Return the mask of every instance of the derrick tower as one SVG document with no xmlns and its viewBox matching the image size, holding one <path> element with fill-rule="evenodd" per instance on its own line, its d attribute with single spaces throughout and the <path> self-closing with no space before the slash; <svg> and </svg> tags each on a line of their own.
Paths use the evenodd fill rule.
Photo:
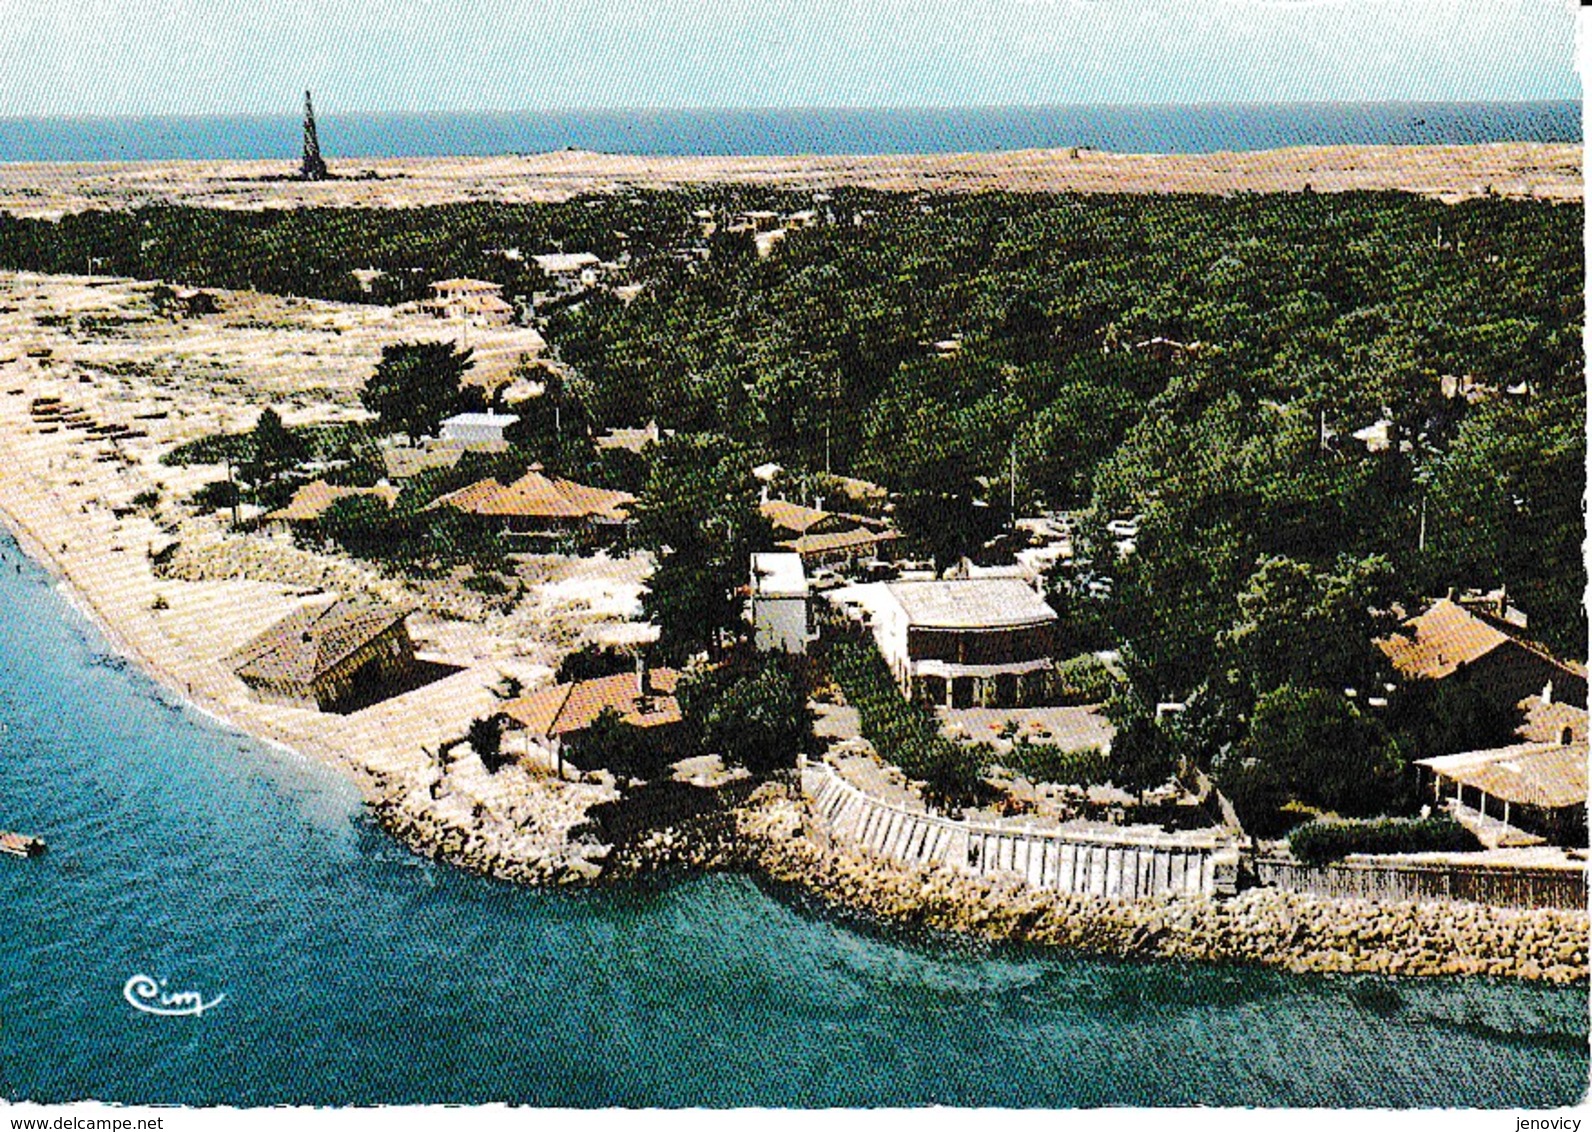
<svg viewBox="0 0 1592 1132">
<path fill-rule="evenodd" d="M 326 164 L 321 156 L 310 93 L 307 89 L 304 97 L 303 154 L 299 178 L 308 181 L 318 181 L 327 179 L 329 175 Z"/>
</svg>

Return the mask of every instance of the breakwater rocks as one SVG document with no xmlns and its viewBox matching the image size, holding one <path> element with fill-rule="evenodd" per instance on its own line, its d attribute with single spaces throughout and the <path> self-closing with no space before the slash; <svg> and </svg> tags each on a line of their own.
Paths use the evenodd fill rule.
<svg viewBox="0 0 1592 1132">
<path fill-rule="evenodd" d="M 414 851 L 470 871 L 512 882 L 543 885 L 586 884 L 600 876 L 611 847 L 579 832 L 586 820 L 588 809 L 611 799 L 614 791 L 601 785 L 539 778 L 518 767 L 508 767 L 491 776 L 473 754 L 400 783 L 382 782 L 370 807 L 378 823 Z"/>
<path fill-rule="evenodd" d="M 738 833 L 759 869 L 774 880 L 799 886 L 822 899 L 902 925 L 969 934 L 992 940 L 1056 946 L 1089 953 L 1134 958 L 1271 965 L 1297 972 L 1355 972 L 1413 976 L 1479 975 L 1570 983 L 1588 978 L 1588 917 L 1583 911 L 1506 909 L 1454 903 L 1388 903 L 1315 897 L 1257 887 L 1229 899 L 1166 895 L 1130 901 L 1031 889 L 1015 878 L 974 877 L 931 866 L 912 866 L 860 856 L 812 837 L 804 805 L 784 790 L 765 787 L 737 812 Z"/>
<path fill-rule="evenodd" d="M 806 891 L 826 903 L 897 925 L 1122 958 L 1276 966 L 1290 971 L 1503 977 L 1566 984 L 1588 979 L 1588 916 L 1579 910 L 1498 908 L 1466 903 L 1399 903 L 1320 897 L 1256 887 L 1224 900 L 1196 893 L 1123 900 L 1028 887 L 1019 877 L 975 876 L 934 865 L 907 864 L 858 853 L 825 840 L 793 784 L 766 784 L 751 791 L 642 794 L 624 799 L 600 785 L 554 781 L 518 782 L 519 767 L 486 776 L 472 755 L 426 777 L 383 788 L 372 809 L 383 826 L 419 853 L 518 884 L 575 885 L 637 880 L 707 870 L 751 871 Z"/>
</svg>

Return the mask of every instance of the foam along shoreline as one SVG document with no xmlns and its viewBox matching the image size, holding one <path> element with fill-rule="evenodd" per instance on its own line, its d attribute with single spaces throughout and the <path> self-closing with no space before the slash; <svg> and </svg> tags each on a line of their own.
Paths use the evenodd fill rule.
<svg viewBox="0 0 1592 1132">
<path fill-rule="evenodd" d="M 1580 145 L 1561 143 L 1506 142 L 1471 145 L 1340 145 L 1194 154 L 1121 153 L 1075 148 L 952 154 L 698 157 L 630 155 L 573 151 L 485 157 L 331 159 L 344 178 L 310 183 L 281 178 L 292 166 L 283 160 L 226 160 L 0 164 L 0 209 L 20 215 L 52 217 L 89 208 L 125 208 L 159 203 L 242 209 L 303 206 L 408 207 L 472 201 L 521 202 L 563 200 L 579 194 L 738 183 L 775 189 L 812 190 L 849 186 L 889 191 L 1080 193 L 1183 193 L 1401 191 L 1455 200 L 1488 194 L 1561 201 L 1583 199 Z"/>
</svg>

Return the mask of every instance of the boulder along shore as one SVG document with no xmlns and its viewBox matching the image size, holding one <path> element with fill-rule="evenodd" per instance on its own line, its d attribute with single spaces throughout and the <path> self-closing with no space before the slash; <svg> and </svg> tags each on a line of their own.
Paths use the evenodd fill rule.
<svg viewBox="0 0 1592 1132">
<path fill-rule="evenodd" d="M 1588 980 L 1588 915 L 1566 910 L 1497 908 L 1465 903 L 1387 903 L 1318 897 L 1266 888 L 1249 888 L 1232 898 L 1170 897 L 1125 901 L 1029 889 L 1016 879 L 994 882 L 939 868 L 909 867 L 820 842 L 814 835 L 805 803 L 790 785 L 768 782 L 738 804 L 712 806 L 669 825 L 648 829 L 615 846 L 599 871 L 526 865 L 456 829 L 437 840 L 438 826 L 410 823 L 394 831 L 421 850 L 467 868 L 512 881 L 613 883 L 710 870 L 746 871 L 800 891 L 826 904 L 893 926 L 970 936 L 992 942 L 1055 947 L 1092 955 L 1135 959 L 1273 966 L 1295 973 L 1361 973 L 1406 976 L 1484 976 L 1568 984 Z"/>
</svg>

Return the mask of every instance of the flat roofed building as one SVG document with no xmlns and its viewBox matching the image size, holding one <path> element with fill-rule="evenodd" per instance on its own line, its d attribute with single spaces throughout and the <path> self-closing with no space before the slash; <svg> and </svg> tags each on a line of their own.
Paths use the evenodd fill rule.
<svg viewBox="0 0 1592 1132">
<path fill-rule="evenodd" d="M 539 269 L 551 276 L 577 275 L 586 269 L 594 267 L 600 262 L 598 256 L 592 253 L 550 253 L 531 257 Z"/>
<path fill-rule="evenodd" d="M 1037 592 L 1023 580 L 1011 578 L 972 578 L 875 583 L 846 587 L 826 595 L 836 604 L 860 609 L 903 695 L 922 701 L 951 707 L 1028 705 L 1043 699 L 1053 662 L 1058 616 Z"/>
<path fill-rule="evenodd" d="M 521 419 L 515 414 L 500 414 L 489 411 L 484 413 L 462 413 L 441 421 L 439 440 L 443 443 L 465 447 L 484 446 L 500 446 L 506 444 L 505 431 Z"/>
<path fill-rule="evenodd" d="M 751 555 L 750 616 L 754 631 L 754 645 L 759 652 L 780 652 L 804 656 L 810 638 L 809 615 L 809 587 L 801 557 L 794 553 L 759 553 Z"/>
<path fill-rule="evenodd" d="M 305 607 L 285 617 L 237 651 L 231 660 L 234 673 L 264 702 L 323 711 L 349 710 L 378 700 L 406 687 L 415 669 L 414 649 L 405 624 L 408 609 L 343 597 L 325 605 Z"/>
<path fill-rule="evenodd" d="M 601 262 L 598 256 L 592 253 L 551 253 L 531 257 L 539 269 L 562 291 L 567 292 L 596 285 L 600 279 Z"/>
</svg>

